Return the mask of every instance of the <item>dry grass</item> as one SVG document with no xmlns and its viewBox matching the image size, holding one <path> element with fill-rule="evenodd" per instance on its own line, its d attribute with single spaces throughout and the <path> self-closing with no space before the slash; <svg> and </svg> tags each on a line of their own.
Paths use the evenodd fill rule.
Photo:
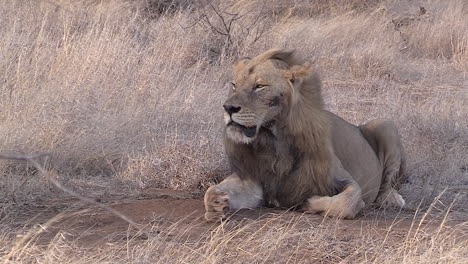
<svg viewBox="0 0 468 264">
<path fill-rule="evenodd" d="M 321 74 L 328 108 L 354 124 L 378 117 L 389 118 L 397 121 L 409 157 L 408 170 L 411 179 L 401 190 L 412 206 L 427 205 L 443 190 L 448 189 L 440 201 L 447 205 L 459 194 L 455 209 L 466 216 L 468 176 L 468 5 L 464 0 L 378 1 L 298 1 L 286 0 L 264 1 L 212 1 L 215 10 L 204 1 L 196 1 L 187 5 L 186 1 L 32 1 L 3 0 L 0 4 L 0 89 L 1 153 L 52 153 L 52 158 L 41 162 L 68 187 L 97 198 L 116 193 L 132 194 L 148 187 L 167 188 L 190 191 L 201 190 L 227 173 L 221 138 L 222 120 L 220 106 L 227 92 L 225 85 L 229 80 L 231 63 L 239 56 L 254 55 L 268 48 L 279 46 L 295 48 L 314 63 Z M 428 238 L 390 249 L 374 248 L 369 260 L 362 256 L 345 258 L 339 257 L 339 242 L 328 239 L 320 229 L 297 232 L 294 224 L 282 225 L 246 237 L 250 242 L 236 252 L 224 246 L 235 242 L 242 230 L 257 223 L 223 233 L 222 226 L 212 238 L 202 244 L 166 244 L 154 240 L 109 246 L 88 255 L 71 242 L 60 236 L 46 251 L 30 246 L 26 255 L 37 255 L 37 262 L 69 263 L 94 262 L 149 262 L 158 255 L 163 262 L 222 262 L 228 257 L 263 262 L 290 243 L 297 252 L 307 252 L 317 261 L 331 262 L 361 260 L 375 262 L 462 262 L 467 253 L 446 234 L 419 234 Z M 0 204 L 11 211 L 21 204 L 62 195 L 28 165 L 21 162 L 0 161 Z M 217 29 L 222 29 L 222 22 L 215 11 L 220 11 L 227 20 L 232 12 L 245 15 L 234 23 L 229 38 L 198 18 L 204 14 Z M 0 233 L 0 255 L 8 251 L 13 237 L 18 231 L 5 228 Z M 373 236 L 369 234 L 344 251 L 367 254 L 360 244 Z M 317 241 L 325 241 L 322 248 L 316 245 Z M 0 211 L 3 221 L 11 221 Z M 419 5 L 427 9 L 422 15 Z"/>
<path fill-rule="evenodd" d="M 102 244 L 98 247 L 81 242 L 79 237 L 75 237 L 64 231 L 58 233 L 46 246 L 36 242 L 38 235 L 46 228 L 38 227 L 33 233 L 31 242 L 20 244 L 12 250 L 6 251 L 11 254 L 9 259 L 3 258 L 6 263 L 289 263 L 449 263 L 466 263 L 468 242 L 461 232 L 466 232 L 466 224 L 447 225 L 445 221 L 448 211 L 442 215 L 442 221 L 414 221 L 412 225 L 404 228 L 400 227 L 397 220 L 387 228 L 382 228 L 377 225 L 351 227 L 334 220 L 328 220 L 318 223 L 307 216 L 298 214 L 285 218 L 278 214 L 261 220 L 245 220 L 238 222 L 227 222 L 212 229 L 195 235 L 184 219 L 170 224 L 154 219 L 149 227 L 156 236 L 146 240 L 133 236 L 131 232 L 114 233 L 102 239 Z M 92 231 L 81 233 L 82 236 L 89 235 Z M 2 234 L 8 234 L 8 230 L 2 230 Z M 192 224 L 197 227 L 197 221 Z"/>
</svg>

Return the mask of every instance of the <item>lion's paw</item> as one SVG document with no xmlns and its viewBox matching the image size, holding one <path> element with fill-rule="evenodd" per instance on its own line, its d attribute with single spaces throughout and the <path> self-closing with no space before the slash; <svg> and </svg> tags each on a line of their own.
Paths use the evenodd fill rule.
<svg viewBox="0 0 468 264">
<path fill-rule="evenodd" d="M 230 206 L 229 205 L 229 198 L 227 193 L 221 190 L 216 186 L 211 186 L 207 191 L 204 198 L 206 214 L 205 212 L 205 219 L 209 222 L 213 222 L 222 220 L 226 218 L 226 214 L 229 210 Z"/>
<path fill-rule="evenodd" d="M 340 219 L 344 218 L 349 219 L 353 219 L 356 215 L 359 212 L 365 207 L 365 203 L 361 199 L 353 206 L 349 206 L 349 201 L 342 200 L 342 197 L 335 196 L 331 197 L 327 196 L 315 196 L 308 199 L 306 206 L 303 210 L 307 213 L 312 213 L 321 215 Z"/>
<path fill-rule="evenodd" d="M 205 220 L 208 222 L 221 222 L 221 221 L 226 219 L 226 214 L 223 212 L 211 212 L 206 211 L 204 217 L 205 215 Z"/>
<path fill-rule="evenodd" d="M 386 205 L 390 205 L 402 208 L 404 207 L 406 203 L 402 196 L 397 193 L 395 192 L 397 191 L 393 191 L 387 198 L 384 202 Z"/>
<path fill-rule="evenodd" d="M 320 214 L 324 214 L 330 207 L 331 201 L 331 197 L 327 196 L 313 196 L 307 200 L 306 204 L 303 209 L 305 213 Z"/>
<path fill-rule="evenodd" d="M 406 203 L 402 196 L 395 192 L 394 194 L 394 198 L 397 205 L 402 208 L 404 207 Z"/>
<path fill-rule="evenodd" d="M 406 204 L 406 203 L 402 196 L 392 189 L 385 195 L 381 195 L 381 199 L 378 199 L 378 204 L 379 204 L 384 207 L 394 206 L 396 207 L 403 208 Z"/>
</svg>

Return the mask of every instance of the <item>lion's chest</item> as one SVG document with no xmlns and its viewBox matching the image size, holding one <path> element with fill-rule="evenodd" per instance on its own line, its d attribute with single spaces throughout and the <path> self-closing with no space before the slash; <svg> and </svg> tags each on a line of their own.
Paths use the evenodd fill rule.
<svg viewBox="0 0 468 264">
<path fill-rule="evenodd" d="M 291 201 L 285 199 L 286 195 L 294 185 L 294 172 L 297 168 L 303 156 L 294 145 L 284 141 L 279 141 L 274 138 L 267 135 L 263 138 L 259 139 L 255 144 L 243 145 L 238 145 L 234 148 L 227 147 L 228 156 L 233 170 L 242 178 L 247 178 L 254 179 L 262 185 L 265 201 L 267 206 L 278 207 L 282 206 L 287 207 L 291 207 Z"/>
</svg>

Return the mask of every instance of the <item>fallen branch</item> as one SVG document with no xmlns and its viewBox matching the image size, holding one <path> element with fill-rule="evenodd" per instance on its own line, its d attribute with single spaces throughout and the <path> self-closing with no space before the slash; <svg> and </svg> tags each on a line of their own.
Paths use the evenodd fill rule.
<svg viewBox="0 0 468 264">
<path fill-rule="evenodd" d="M 72 190 L 62 185 L 58 180 L 53 177 L 37 162 L 37 158 L 49 156 L 51 155 L 48 153 L 39 153 L 41 154 L 29 155 L 30 156 L 22 155 L 23 156 L 6 155 L 0 154 L 0 159 L 17 160 L 30 162 L 42 175 L 56 187 L 66 193 L 77 198 L 82 201 L 95 205 L 105 210 L 118 217 L 139 231 L 139 234 L 145 234 L 147 239 L 151 235 L 145 231 L 135 222 L 127 216 L 112 208 L 96 201 L 92 199 L 79 194 Z"/>
</svg>

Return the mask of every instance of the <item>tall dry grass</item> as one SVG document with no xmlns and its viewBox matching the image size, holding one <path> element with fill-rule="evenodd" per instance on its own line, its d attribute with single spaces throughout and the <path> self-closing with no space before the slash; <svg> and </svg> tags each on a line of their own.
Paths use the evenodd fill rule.
<svg viewBox="0 0 468 264">
<path fill-rule="evenodd" d="M 8 1 L 1 3 L 1 68 L 2 75 L 1 152 L 49 152 L 54 155 L 48 162 L 49 167 L 77 186 L 91 184 L 100 177 L 110 177 L 112 181 L 136 189 L 152 186 L 181 189 L 205 188 L 214 175 L 224 175 L 227 170 L 221 143 L 220 105 L 226 93 L 224 85 L 230 79 L 230 65 L 238 56 L 253 55 L 273 46 L 295 48 L 313 62 L 322 75 L 328 107 L 352 122 L 357 123 L 377 117 L 391 118 L 398 121 L 410 158 L 410 173 L 415 181 L 424 181 L 431 185 L 438 183 L 466 184 L 466 109 L 468 21 L 464 19 L 468 6 L 462 1 L 427 1 L 422 4 L 428 12 L 419 15 L 417 6 L 408 6 L 405 1 L 351 1 L 344 5 L 339 1 L 319 1 L 312 3 L 297 1 L 245 1 L 195 2 L 192 6 L 183 1 L 61 1 Z M 2 185 L 6 192 L 14 192 L 18 199 L 37 192 L 28 190 L 47 186 L 33 178 L 23 181 L 20 174 L 35 173 L 23 164 L 2 162 L 3 178 Z M 230 14 L 239 14 L 240 19 L 233 21 L 228 43 L 218 12 L 229 22 Z M 208 17 L 208 24 L 199 17 Z"/>
<path fill-rule="evenodd" d="M 459 193 L 456 211 L 466 213 L 468 182 L 468 7 L 464 0 L 378 1 L 299 1 L 285 0 L 263 1 L 211 1 L 212 7 L 205 1 L 61 1 L 5 0 L 0 2 L 0 122 L 0 153 L 51 152 L 51 158 L 43 161 L 52 174 L 69 187 L 92 196 L 133 193 L 147 187 L 168 188 L 183 190 L 202 190 L 229 172 L 223 154 L 221 105 L 227 92 L 225 85 L 230 79 L 231 63 L 241 56 L 252 56 L 272 47 L 294 48 L 313 63 L 322 76 L 327 107 L 350 122 L 359 123 L 375 118 L 391 118 L 398 124 L 407 153 L 410 182 L 403 186 L 402 192 L 410 204 L 428 203 L 443 190 L 448 188 L 441 202 L 447 204 Z M 46 197 L 61 197 L 28 163 L 0 161 L 0 202 L 4 208 L 14 203 L 30 202 Z M 151 259 L 143 251 L 163 246 L 153 240 L 143 245 L 128 248 L 137 259 Z M 437 249 L 435 240 L 427 254 L 442 254 L 440 260 L 450 262 L 451 249 Z M 72 247 L 65 241 L 58 241 L 53 256 L 64 254 Z M 240 14 L 228 33 L 223 30 L 223 19 L 229 22 L 233 14 Z M 98 254 L 85 257 L 94 262 L 113 262 Z M 287 240 L 273 240 L 264 245 L 269 250 Z M 412 254 L 405 262 L 425 262 Z M 398 251 L 391 251 L 399 262 L 403 247 Z M 2 231 L 0 240 L 7 241 L 12 238 Z M 210 253 L 209 243 L 200 249 Z M 313 241 L 309 234 L 300 241 Z M 221 248 L 219 254 L 232 254 Z M 254 244 L 261 243 L 255 238 L 251 238 Z M 420 13 L 420 5 L 427 11 Z"/>
</svg>

